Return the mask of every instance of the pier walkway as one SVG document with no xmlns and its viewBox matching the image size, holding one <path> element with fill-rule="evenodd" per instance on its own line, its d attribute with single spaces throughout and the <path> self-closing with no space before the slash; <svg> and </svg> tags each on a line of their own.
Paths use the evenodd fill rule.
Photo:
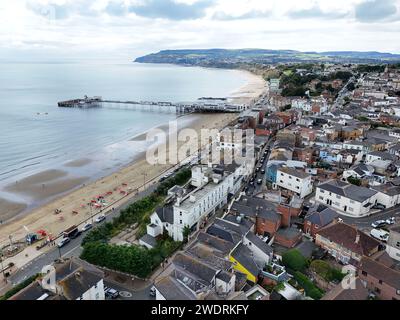
<svg viewBox="0 0 400 320">
<path fill-rule="evenodd" d="M 133 110 L 140 109 L 146 111 L 162 110 L 170 112 L 183 113 L 219 112 L 220 113 L 239 113 L 249 108 L 245 105 L 242 105 L 229 103 L 227 99 L 223 98 L 202 98 L 195 102 L 183 103 L 177 103 L 162 101 L 136 101 L 114 100 L 110 100 L 102 99 L 102 97 L 88 97 L 86 96 L 82 99 L 74 99 L 66 101 L 58 102 L 58 107 L 71 108 L 94 108 L 107 107 L 112 108 L 135 109 Z"/>
</svg>

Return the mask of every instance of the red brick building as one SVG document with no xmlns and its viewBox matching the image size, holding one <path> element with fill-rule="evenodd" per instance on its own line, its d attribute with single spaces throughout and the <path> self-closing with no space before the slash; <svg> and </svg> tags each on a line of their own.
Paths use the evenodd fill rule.
<svg viewBox="0 0 400 320">
<path fill-rule="evenodd" d="M 363 257 L 360 262 L 358 269 L 358 274 L 361 280 L 368 289 L 376 294 L 379 299 L 386 300 L 400 300 L 400 272 L 387 266 L 384 264 L 367 257 Z"/>
</svg>

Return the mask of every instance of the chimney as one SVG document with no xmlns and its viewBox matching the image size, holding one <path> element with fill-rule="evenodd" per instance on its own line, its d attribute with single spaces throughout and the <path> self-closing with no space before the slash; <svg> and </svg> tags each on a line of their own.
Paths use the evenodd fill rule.
<svg viewBox="0 0 400 320">
<path fill-rule="evenodd" d="M 358 231 L 357 230 L 355 242 L 357 244 L 359 244 L 360 240 L 360 235 Z"/>
</svg>

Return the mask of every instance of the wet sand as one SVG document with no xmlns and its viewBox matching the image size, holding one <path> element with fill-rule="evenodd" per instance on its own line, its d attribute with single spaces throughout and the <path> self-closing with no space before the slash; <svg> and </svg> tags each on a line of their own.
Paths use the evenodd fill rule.
<svg viewBox="0 0 400 320">
<path fill-rule="evenodd" d="M 61 170 L 48 170 L 43 172 L 30 176 L 19 181 L 14 184 L 9 185 L 4 188 L 7 192 L 29 196 L 34 202 L 43 200 L 70 190 L 80 185 L 89 178 L 85 177 L 68 177 L 66 172 Z"/>
<path fill-rule="evenodd" d="M 65 194 L 65 192 L 82 184 L 88 178 L 82 177 L 69 177 L 63 170 L 49 170 L 27 178 L 18 182 L 18 189 L 14 184 L 8 187 L 8 192 L 22 192 L 28 195 L 42 199 L 52 196 L 53 200 L 47 204 L 15 217 L 7 223 L 0 224 L 0 244 L 7 243 L 8 235 L 12 234 L 14 239 L 21 239 L 25 237 L 25 230 L 20 226 L 25 226 L 32 230 L 44 229 L 55 236 L 72 225 L 78 224 L 90 217 L 90 211 L 87 204 L 99 194 L 113 193 L 105 197 L 107 203 L 118 201 L 115 206 L 121 205 L 134 196 L 134 192 L 121 200 L 123 194 L 131 190 L 141 190 L 144 180 L 148 181 L 158 176 L 171 167 L 171 165 L 153 165 L 148 163 L 145 158 L 145 153 L 141 153 L 134 162 L 114 173 Z M 184 123 L 181 127 L 188 127 L 199 132 L 203 128 L 222 128 L 237 117 L 237 114 L 196 114 L 178 118 L 178 123 Z M 248 103 L 257 96 L 261 95 L 265 87 L 265 82 L 260 77 L 249 74 L 249 83 L 235 93 L 234 103 Z M 8 201 L 4 204 L 5 211 L 0 201 L 0 213 L 7 219 L 16 215 L 17 204 L 10 205 Z M 81 159 L 71 163 L 76 166 L 83 166 L 87 164 Z M 143 141 L 146 137 L 146 133 L 133 138 L 136 141 Z M 20 208 L 19 212 L 23 211 L 27 206 L 19 203 Z M 58 215 L 53 214 L 55 209 L 59 209 L 63 212 Z M 169 128 L 166 124 L 160 128 Z M 56 197 L 60 192 L 64 194 Z"/>
<path fill-rule="evenodd" d="M 68 167 L 77 168 L 85 166 L 91 163 L 92 161 L 93 160 L 86 158 L 82 158 L 84 159 L 79 159 L 71 161 L 68 162 L 63 165 L 66 167 Z"/>
<path fill-rule="evenodd" d="M 2 223 L 13 217 L 27 208 L 27 205 L 22 203 L 18 203 L 7 200 L 0 198 L 0 220 Z"/>
</svg>

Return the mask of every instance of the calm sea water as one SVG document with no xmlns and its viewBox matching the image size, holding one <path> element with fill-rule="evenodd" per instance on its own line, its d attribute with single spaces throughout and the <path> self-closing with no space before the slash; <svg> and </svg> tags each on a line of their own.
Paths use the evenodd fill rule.
<svg viewBox="0 0 400 320">
<path fill-rule="evenodd" d="M 174 113 L 165 113 L 110 109 L 106 108 L 85 110 L 57 108 L 58 101 L 81 97 L 99 95 L 106 99 L 181 101 L 193 101 L 202 96 L 225 97 L 246 83 L 247 79 L 245 74 L 235 71 L 182 67 L 167 65 L 153 65 L 129 63 L 124 64 L 78 63 L 24 63 L 10 64 L 0 63 L 0 197 L 2 187 L 25 176 L 61 165 L 71 160 L 89 157 L 95 161 L 85 169 L 92 176 L 116 166 L 121 166 L 132 160 L 135 153 L 143 150 L 126 151 L 125 144 L 129 139 L 153 127 L 166 123 L 176 117 Z"/>
</svg>

